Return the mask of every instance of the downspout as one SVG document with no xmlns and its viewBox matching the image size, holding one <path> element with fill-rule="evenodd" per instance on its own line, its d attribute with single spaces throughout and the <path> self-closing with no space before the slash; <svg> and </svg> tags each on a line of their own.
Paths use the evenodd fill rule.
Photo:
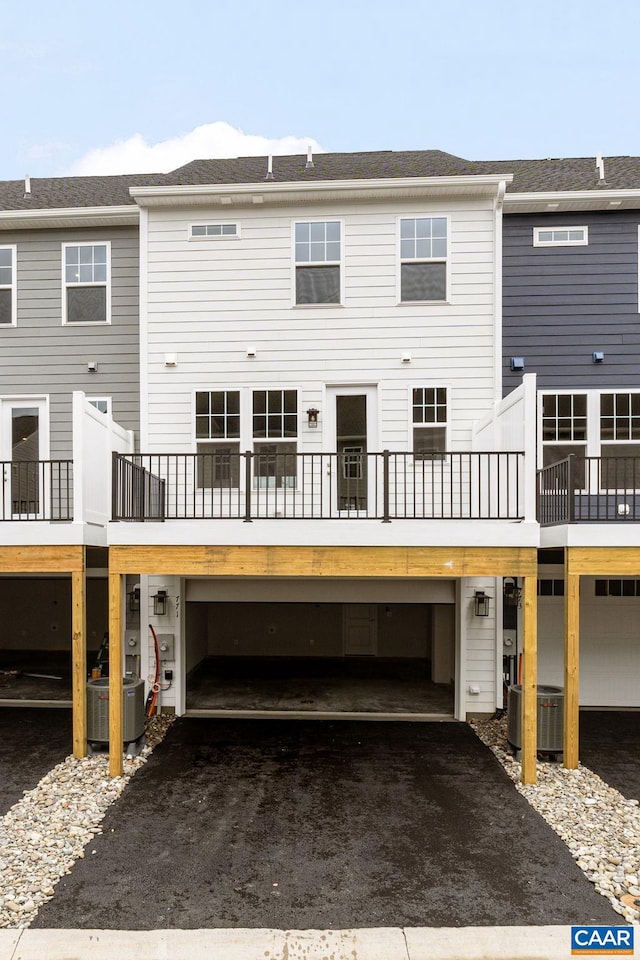
<svg viewBox="0 0 640 960">
<path fill-rule="evenodd" d="M 506 189 L 506 181 L 502 180 L 499 184 L 496 196 L 494 200 L 494 350 L 494 402 L 498 403 L 502 398 L 502 285 L 503 267 L 502 263 L 503 247 L 502 232 L 503 206 Z"/>
</svg>

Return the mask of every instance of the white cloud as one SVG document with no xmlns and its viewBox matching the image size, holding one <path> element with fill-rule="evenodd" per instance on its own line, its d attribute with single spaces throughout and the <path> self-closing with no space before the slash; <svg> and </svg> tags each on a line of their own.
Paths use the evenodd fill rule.
<svg viewBox="0 0 640 960">
<path fill-rule="evenodd" d="M 197 127 L 186 134 L 152 144 L 147 143 L 139 133 L 125 140 L 89 151 L 73 163 L 64 171 L 64 175 L 107 175 L 111 174 L 167 172 L 196 159 L 265 155 L 282 155 L 306 152 L 308 145 L 312 146 L 314 152 L 323 152 L 323 148 L 312 138 L 288 136 L 280 138 L 269 138 L 257 135 L 246 134 L 222 120 Z"/>
</svg>

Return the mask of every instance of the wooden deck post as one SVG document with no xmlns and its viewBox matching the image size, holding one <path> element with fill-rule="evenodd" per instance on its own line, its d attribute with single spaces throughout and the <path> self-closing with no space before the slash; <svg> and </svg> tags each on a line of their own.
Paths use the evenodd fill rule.
<svg viewBox="0 0 640 960">
<path fill-rule="evenodd" d="M 579 593 L 580 575 L 571 572 L 570 548 L 566 548 L 565 555 L 564 643 L 564 768 L 577 769 L 579 761 Z"/>
<path fill-rule="evenodd" d="M 109 572 L 109 772 L 112 777 L 121 776 L 123 772 L 123 650 L 122 623 L 122 574 Z"/>
<path fill-rule="evenodd" d="M 73 757 L 81 758 L 87 755 L 87 698 L 86 693 L 87 683 L 86 646 L 86 582 L 85 551 L 83 546 L 82 551 L 82 571 L 72 571 L 72 695 Z"/>
<path fill-rule="evenodd" d="M 537 599 L 537 575 L 523 576 L 524 598 L 523 648 L 521 748 L 522 760 L 522 770 L 521 779 L 523 784 L 535 784 L 537 775 Z"/>
</svg>

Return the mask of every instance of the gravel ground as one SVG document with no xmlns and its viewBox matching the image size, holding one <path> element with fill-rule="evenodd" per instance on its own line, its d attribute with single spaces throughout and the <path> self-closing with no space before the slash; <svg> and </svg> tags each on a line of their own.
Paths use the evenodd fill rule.
<svg viewBox="0 0 640 960">
<path fill-rule="evenodd" d="M 101 831 L 103 818 L 110 804 L 118 798 L 131 778 L 146 761 L 155 747 L 163 738 L 173 717 L 158 716 L 146 722 L 146 745 L 138 757 L 125 759 L 123 777 L 111 778 L 108 772 L 108 756 L 96 755 L 77 760 L 69 756 L 43 777 L 34 789 L 27 791 L 0 821 L 0 928 L 21 928 L 29 926 L 42 904 L 53 897 L 55 884 L 63 876 L 69 873 L 75 861 L 91 851 L 85 849 L 95 835 Z"/>
<path fill-rule="evenodd" d="M 639 800 L 626 798 L 589 769 L 581 765 L 578 770 L 567 770 L 558 763 L 538 761 L 538 784 L 525 786 L 520 783 L 521 765 L 508 750 L 506 736 L 507 722 L 504 718 L 471 723 L 481 740 L 492 749 L 519 791 L 565 842 L 575 860 L 599 893 L 609 900 L 614 910 L 635 925 L 640 921 L 640 814 Z"/>
</svg>

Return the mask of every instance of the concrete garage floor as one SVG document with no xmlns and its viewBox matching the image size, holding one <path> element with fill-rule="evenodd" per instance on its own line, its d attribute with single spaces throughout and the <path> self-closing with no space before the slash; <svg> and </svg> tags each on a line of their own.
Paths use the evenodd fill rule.
<svg viewBox="0 0 640 960">
<path fill-rule="evenodd" d="M 409 926 L 445 927 L 531 924 L 620 923 L 620 918 L 581 873 L 562 842 L 515 789 L 494 757 L 465 723 L 222 720 L 180 718 L 105 817 L 102 834 L 92 840 L 86 854 L 57 885 L 55 897 L 42 908 L 33 927 L 136 929 L 243 927 L 289 929 Z"/>
<path fill-rule="evenodd" d="M 70 705 L 72 696 L 71 675 L 71 651 L 0 650 L 0 671 L 19 671 L 17 676 L 12 676 L 7 673 L 0 672 L 0 702 L 12 700 L 33 703 L 45 701 L 61 701 Z M 59 679 L 52 679 L 48 677 L 29 677 L 28 673 L 48 674 Z"/>
<path fill-rule="evenodd" d="M 46 775 L 52 767 L 63 760 L 71 751 L 72 733 L 71 709 L 25 709 L 21 707 L 1 707 L 0 715 L 0 816 L 4 815 L 12 805 L 21 799 L 24 791 L 34 788 L 42 777 Z"/>
<path fill-rule="evenodd" d="M 202 661 L 189 676 L 187 686 L 187 710 L 192 711 L 245 711 L 344 712 L 416 714 L 453 716 L 453 686 L 432 683 L 430 679 L 430 664 L 424 659 L 359 658 L 209 657 Z"/>
<path fill-rule="evenodd" d="M 628 799 L 640 799 L 640 711 L 597 711 L 581 710 L 580 715 L 580 759 L 583 764 L 591 769 Z"/>
</svg>

